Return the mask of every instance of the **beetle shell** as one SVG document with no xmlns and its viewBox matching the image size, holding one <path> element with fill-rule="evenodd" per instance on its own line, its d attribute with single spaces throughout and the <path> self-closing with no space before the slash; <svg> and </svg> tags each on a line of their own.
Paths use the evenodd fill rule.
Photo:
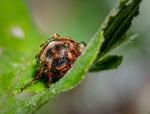
<svg viewBox="0 0 150 114">
<path fill-rule="evenodd" d="M 57 81 L 62 77 L 64 76 L 67 71 L 71 68 L 73 64 L 76 60 L 81 54 L 83 51 L 85 47 L 85 44 L 83 43 L 79 43 L 75 41 L 68 37 L 64 38 L 61 37 L 57 34 L 54 35 L 54 36 L 43 44 L 42 44 L 40 52 L 37 57 L 39 64 L 40 62 L 40 67 L 38 71 L 35 79 L 39 79 L 42 75 L 43 74 L 45 74 L 48 80 L 48 82 L 53 83 Z"/>
</svg>

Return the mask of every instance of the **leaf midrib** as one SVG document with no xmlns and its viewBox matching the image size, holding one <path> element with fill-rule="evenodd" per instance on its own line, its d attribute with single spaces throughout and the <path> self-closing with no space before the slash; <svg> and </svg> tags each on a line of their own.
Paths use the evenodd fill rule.
<svg viewBox="0 0 150 114">
<path fill-rule="evenodd" d="M 140 2 L 134 7 L 136 8 L 132 8 L 134 9 L 130 12 L 132 13 L 129 13 L 129 14 L 125 20 L 123 22 L 115 33 L 110 40 L 105 48 L 106 51 L 102 52 L 101 54 L 100 52 L 100 56 L 106 55 L 104 54 L 108 52 L 107 51 L 110 51 L 108 50 L 107 50 L 112 41 L 112 39 L 113 41 L 116 35 L 116 33 L 117 35 L 122 27 L 123 25 L 124 27 L 124 25 L 128 20 L 130 16 L 132 16 L 135 11 L 138 7 L 140 3 Z M 112 27 L 114 22 L 112 23 L 110 29 Z M 124 10 L 125 10 L 125 9 L 124 8 Z"/>
</svg>

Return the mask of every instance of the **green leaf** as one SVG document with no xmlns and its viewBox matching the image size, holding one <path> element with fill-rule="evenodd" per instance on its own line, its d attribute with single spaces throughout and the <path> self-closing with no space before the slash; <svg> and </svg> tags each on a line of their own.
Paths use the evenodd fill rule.
<svg viewBox="0 0 150 114">
<path fill-rule="evenodd" d="M 55 84 L 53 85 L 46 91 L 41 94 L 38 94 L 31 98 L 27 100 L 26 101 L 26 102 L 19 104 L 19 109 L 23 109 L 16 112 L 17 113 L 27 113 L 32 112 L 36 110 L 42 105 L 48 101 L 53 99 L 53 97 L 61 93 L 62 92 L 69 90 L 75 87 L 80 81 L 84 79 L 85 76 L 84 75 L 88 70 L 89 66 L 91 66 L 97 55 L 99 51 L 99 49 L 102 43 L 103 39 L 103 34 L 98 32 L 92 39 L 91 41 L 88 45 L 86 49 L 83 53 L 78 59 L 75 63 L 71 70 L 59 81 Z M 14 104 L 14 111 L 16 107 Z M 18 104 L 17 105 L 18 107 Z"/>
<path fill-rule="evenodd" d="M 105 70 L 109 70 L 118 68 L 122 62 L 123 58 L 122 56 L 112 55 L 108 55 L 110 56 L 107 56 L 100 60 L 95 63 L 91 66 L 89 71 L 92 72 L 102 71 Z"/>
<path fill-rule="evenodd" d="M 23 2 L 19 0 L 11 1 L 12 0 L 5 1 L 1 0 L 0 3 L 0 11 L 5 11 L 0 18 L 1 22 L 3 22 L 0 29 L 2 39 L 0 41 L 1 52 L 0 57 L 0 68 L 1 66 L 0 73 L 0 112 L 11 114 L 21 113 L 21 114 L 25 113 L 25 114 L 33 111 L 40 107 L 46 102 L 53 100 L 54 96 L 55 96 L 64 91 L 66 91 L 76 86 L 84 77 L 84 75 L 96 57 L 103 39 L 102 33 L 98 32 L 94 37 L 84 53 L 83 53 L 74 66 L 74 68 L 68 72 L 64 78 L 57 83 L 53 85 L 46 91 L 43 83 L 39 82 L 33 85 L 23 93 L 18 93 L 21 87 L 33 79 L 33 75 L 34 69 L 33 67 L 35 63 L 35 56 L 38 51 L 39 46 L 42 42 L 41 36 L 38 32 L 33 26 L 32 22 L 25 7 Z M 16 34 L 18 31 L 21 35 Z M 11 11 L 11 15 L 7 16 Z"/>
<path fill-rule="evenodd" d="M 29 109 L 31 111 L 35 110 L 40 106 L 51 99 L 54 96 L 62 92 L 69 90 L 73 88 L 80 83 L 80 81 L 84 79 L 85 75 L 84 75 L 88 70 L 90 66 L 91 66 L 97 55 L 99 51 L 99 49 L 103 41 L 103 34 L 99 32 L 97 32 L 95 36 L 92 39 L 88 45 L 86 49 L 83 53 L 78 59 L 75 63 L 71 70 L 69 70 L 69 72 L 59 81 L 55 84 L 49 88 L 49 90 L 45 92 L 45 93 L 40 96 L 39 95 L 37 100 L 37 98 L 32 101 L 35 101 L 31 104 L 29 104 L 27 109 Z"/>
<path fill-rule="evenodd" d="M 24 3 L 22 0 L 0 0 L 0 15 L 1 13 L 0 20 L 1 24 L 0 31 L 0 113 L 5 113 L 9 110 L 11 114 L 15 114 L 15 110 L 12 110 L 12 106 L 18 104 L 20 100 L 16 100 L 16 96 L 18 96 L 18 94 L 16 94 L 17 88 L 19 88 L 27 81 L 32 79 L 33 72 L 33 68 L 35 56 L 43 39 L 39 33 L 35 28 L 30 18 L 30 16 Z M 16 107 L 16 110 L 19 110 L 18 107 Z"/>
<path fill-rule="evenodd" d="M 0 32 L 1 33 L 0 36 L 1 38 L 0 43 L 0 47 L 2 48 L 6 48 L 11 50 L 16 51 L 22 52 L 32 50 L 41 43 L 41 36 L 37 30 L 35 28 L 33 23 L 32 22 L 26 7 L 24 2 L 21 0 L 0 0 L 0 12 L 1 14 L 0 19 L 1 23 Z M 28 43 L 28 47 L 27 45 Z"/>
<path fill-rule="evenodd" d="M 138 13 L 139 4 L 142 0 L 135 0 L 128 3 L 128 0 L 122 1 L 119 7 L 119 11 L 113 16 L 109 17 L 109 20 L 106 26 L 99 30 L 96 34 L 92 39 L 84 52 L 75 63 L 71 70 L 69 70 L 67 74 L 60 80 L 56 83 L 52 85 L 49 89 L 44 89 L 44 84 L 39 81 L 31 86 L 26 91 L 19 93 L 20 88 L 33 79 L 34 73 L 35 68 L 32 67 L 35 65 L 35 56 L 38 51 L 40 44 L 45 40 L 41 38 L 43 38 L 35 28 L 31 20 L 23 1 L 21 0 L 0 0 L 0 12 L 1 14 L 0 19 L 1 23 L 0 34 L 1 39 L 0 42 L 0 99 L 0 112 L 8 114 L 24 114 L 31 113 L 39 108 L 48 101 L 53 100 L 55 96 L 65 91 L 67 91 L 73 88 L 79 84 L 81 80 L 83 80 L 85 76 L 84 75 L 92 65 L 97 56 L 97 54 L 101 55 L 101 58 L 97 58 L 100 60 L 104 54 L 113 48 L 116 44 L 118 45 L 122 42 L 124 38 L 123 37 L 130 25 L 132 20 Z M 107 69 L 113 66 L 117 67 L 117 60 L 113 60 L 109 57 L 101 61 L 101 65 L 99 68 Z M 101 67 L 104 62 L 106 66 Z M 105 39 L 105 42 L 103 42 L 103 35 Z M 103 48 L 99 49 L 103 43 Z"/>
<path fill-rule="evenodd" d="M 124 42 L 128 40 L 128 39 L 125 35 L 125 34 L 130 27 L 133 19 L 135 17 L 139 14 L 139 7 L 142 0 L 121 0 L 119 6 L 113 10 L 112 11 L 108 17 L 107 17 L 105 22 L 102 27 L 102 31 L 104 32 L 104 36 L 105 40 L 101 48 L 101 50 L 99 54 L 99 56 L 103 56 L 104 55 L 111 50 Z M 99 60 L 99 57 L 98 58 Z"/>
</svg>

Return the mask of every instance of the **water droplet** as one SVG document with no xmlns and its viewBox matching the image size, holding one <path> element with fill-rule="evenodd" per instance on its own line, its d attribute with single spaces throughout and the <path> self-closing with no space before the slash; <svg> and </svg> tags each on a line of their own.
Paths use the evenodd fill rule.
<svg viewBox="0 0 150 114">
<path fill-rule="evenodd" d="M 11 34 L 18 39 L 24 39 L 24 34 L 23 30 L 19 27 L 12 27 L 10 30 Z"/>
</svg>

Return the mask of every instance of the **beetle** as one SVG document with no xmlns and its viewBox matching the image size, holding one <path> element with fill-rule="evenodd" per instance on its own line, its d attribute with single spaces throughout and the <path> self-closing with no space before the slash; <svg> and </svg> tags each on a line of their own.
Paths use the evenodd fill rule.
<svg viewBox="0 0 150 114">
<path fill-rule="evenodd" d="M 87 45 L 83 42 L 78 43 L 69 37 L 62 37 L 58 34 L 54 34 L 53 36 L 40 46 L 41 48 L 39 54 L 36 56 L 37 62 L 39 65 L 39 67 L 36 72 L 35 77 L 31 82 L 21 89 L 23 90 L 34 81 L 39 80 L 44 74 L 46 77 L 46 79 L 48 83 L 52 83 L 51 84 L 56 82 L 64 76 L 67 72 L 73 65 L 74 63 L 81 54 L 85 48 L 86 46 Z"/>
</svg>

